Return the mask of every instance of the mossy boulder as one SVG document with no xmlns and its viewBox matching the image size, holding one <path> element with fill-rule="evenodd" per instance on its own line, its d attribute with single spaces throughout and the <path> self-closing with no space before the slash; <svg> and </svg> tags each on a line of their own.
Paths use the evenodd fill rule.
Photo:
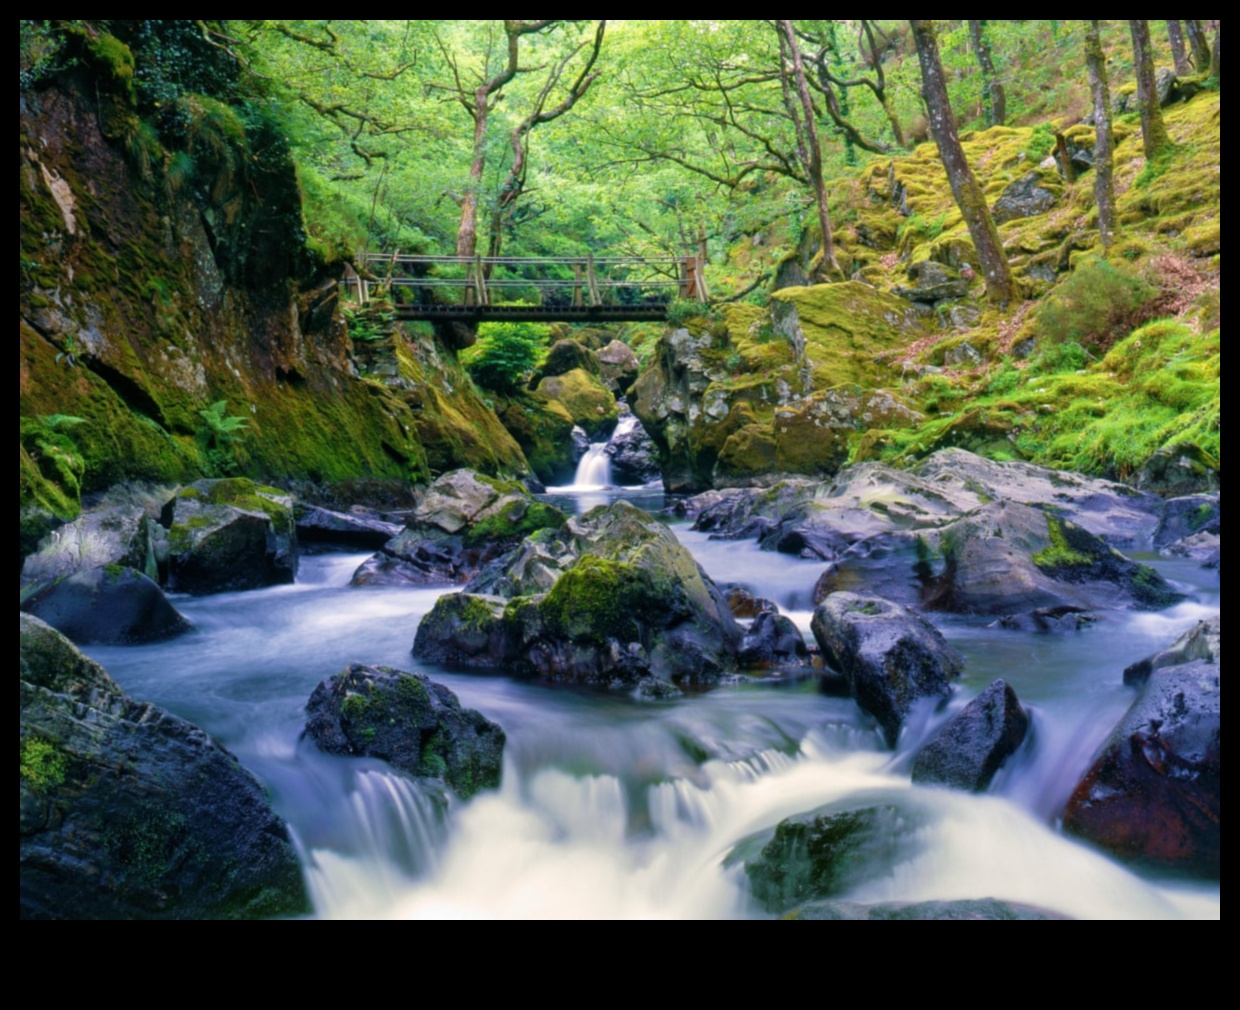
<svg viewBox="0 0 1240 1010">
<path fill-rule="evenodd" d="M 571 339 L 562 339 L 555 342 L 547 354 L 547 358 L 539 372 L 538 380 L 562 376 L 576 370 L 581 370 L 595 377 L 600 377 L 602 373 L 599 359 L 594 351 Z"/>
<path fill-rule="evenodd" d="M 482 567 L 509 552 L 526 537 L 541 530 L 554 530 L 563 526 L 566 518 L 557 510 L 534 499 L 521 483 L 486 477 L 470 471 L 455 471 L 436 480 L 421 498 L 404 529 L 356 573 L 354 584 L 440 584 L 466 581 Z"/>
<path fill-rule="evenodd" d="M 1155 868 L 1219 879 L 1221 870 L 1221 634 L 1219 618 L 1193 629 L 1164 653 L 1131 668 L 1125 681 L 1139 687 L 1139 695 L 1071 797 L 1064 814 L 1064 830 L 1125 859 Z"/>
<path fill-rule="evenodd" d="M 618 340 L 614 340 L 597 353 L 601 376 L 611 389 L 619 395 L 623 396 L 628 394 L 640 375 L 640 361 L 630 346 Z"/>
<path fill-rule="evenodd" d="M 925 820 L 922 815 L 890 805 L 809 813 L 782 820 L 760 852 L 744 861 L 744 870 L 755 900 L 770 913 L 786 913 L 805 903 L 836 897 L 864 883 L 887 876 L 895 865 L 918 854 L 925 844 L 917 838 Z"/>
<path fill-rule="evenodd" d="M 559 401 L 534 393 L 525 392 L 503 401 L 497 406 L 500 419 L 508 431 L 520 446 L 534 473 L 545 484 L 554 485 L 565 482 L 571 477 L 577 460 L 573 432 L 576 423 L 572 415 Z"/>
<path fill-rule="evenodd" d="M 382 667 L 355 664 L 315 689 L 308 704 L 306 733 L 325 753 L 373 757 L 388 762 L 392 767 L 415 777 L 443 780 L 461 799 L 468 799 L 480 791 L 499 787 L 505 734 L 501 728 L 472 709 L 464 709 L 453 692 L 424 676 Z"/>
<path fill-rule="evenodd" d="M 567 411 L 574 423 L 592 435 L 598 435 L 614 426 L 620 415 L 614 394 L 607 388 L 597 376 L 579 367 L 562 375 L 544 378 L 539 384 L 537 392 L 543 396 L 559 402 Z"/>
<path fill-rule="evenodd" d="M 1057 176 L 1045 177 L 1041 172 L 1030 172 L 1008 186 L 995 202 L 992 211 L 996 224 L 1003 224 L 1009 221 L 1041 215 L 1050 210 L 1062 195 L 1062 189 Z"/>
<path fill-rule="evenodd" d="M 292 499 L 276 489 L 260 486 L 247 479 L 203 480 L 181 489 L 163 511 L 162 521 L 168 530 L 168 586 L 173 591 L 201 595 L 229 591 L 245 591 L 294 582 L 300 558 Z"/>
<path fill-rule="evenodd" d="M 711 684 L 733 667 L 742 635 L 722 595 L 666 526 L 624 502 L 569 521 L 561 532 L 544 531 L 527 539 L 520 549 L 478 575 L 461 596 L 443 597 L 419 627 L 413 655 L 422 659 L 445 662 L 465 660 L 464 665 L 575 683 L 633 685 L 648 677 L 685 684 Z"/>
<path fill-rule="evenodd" d="M 285 823 L 274 812 L 259 783 L 205 733 L 164 710 L 128 698 L 102 668 L 81 654 L 68 640 L 32 616 L 20 616 L 20 744 L 19 919 L 243 919 L 298 915 L 308 907 L 300 866 Z"/>
<path fill-rule="evenodd" d="M 171 604 L 155 582 L 142 573 L 120 565 L 109 565 L 82 571 L 31 587 L 21 596 L 21 610 L 38 618 L 79 644 L 131 645 L 171 638 L 189 631 L 192 626 Z"/>
<path fill-rule="evenodd" d="M 963 671 L 964 660 L 931 624 L 905 608 L 879 597 L 840 592 L 830 595 L 814 612 L 812 628 L 826 666 L 842 675 L 859 706 L 877 720 L 890 746 L 895 747 L 906 719 L 917 705 L 941 706 L 952 696 L 953 683 Z"/>
</svg>

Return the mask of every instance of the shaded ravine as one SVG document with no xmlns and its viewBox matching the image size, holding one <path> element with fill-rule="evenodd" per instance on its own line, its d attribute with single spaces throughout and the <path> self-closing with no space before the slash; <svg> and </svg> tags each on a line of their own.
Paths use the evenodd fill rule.
<svg viewBox="0 0 1240 1010">
<path fill-rule="evenodd" d="M 678 701 L 653 703 L 485 676 L 465 676 L 424 669 L 508 731 L 503 789 L 461 805 L 394 774 L 379 762 L 327 757 L 299 739 L 306 702 L 316 683 L 354 661 L 419 669 L 408 653 L 417 624 L 441 592 L 437 589 L 348 588 L 348 579 L 362 557 L 338 555 L 305 559 L 298 585 L 256 592 L 177 601 L 199 630 L 182 639 L 154 646 L 89 650 L 133 696 L 158 703 L 206 728 L 263 781 L 296 834 L 318 918 L 514 918 L 518 917 L 765 918 L 748 899 L 742 872 L 723 863 L 736 843 L 792 814 L 825 804 L 910 803 L 929 813 L 921 851 L 848 896 L 862 902 L 1001 897 L 1081 918 L 1220 918 L 1220 887 L 1151 881 L 1056 833 L 1051 819 L 1133 697 L 1120 681 L 1124 665 L 1161 647 L 1203 614 L 1219 612 L 1218 577 L 1183 564 L 1160 563 L 1164 573 L 1194 587 L 1194 600 L 1164 614 L 1119 614 L 1081 635 L 1036 637 L 953 618 L 940 625 L 970 661 L 955 709 L 1000 675 L 1011 682 L 1036 715 L 1033 739 L 983 798 L 912 787 L 908 751 L 945 713 L 913 722 L 895 756 L 880 749 L 878 733 L 851 702 L 819 696 L 812 682 L 779 686 L 745 684 Z M 758 551 L 752 543 L 712 541 L 681 526 L 677 532 L 709 573 L 722 582 L 738 581 L 778 603 L 806 630 L 818 564 Z M 649 509 L 662 507 L 662 494 L 615 492 Z M 560 493 L 564 503 L 581 503 L 575 492 Z"/>
</svg>

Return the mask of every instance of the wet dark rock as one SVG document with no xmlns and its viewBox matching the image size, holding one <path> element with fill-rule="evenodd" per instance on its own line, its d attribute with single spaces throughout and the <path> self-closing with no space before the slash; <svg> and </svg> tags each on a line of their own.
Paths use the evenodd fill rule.
<svg viewBox="0 0 1240 1010">
<path fill-rule="evenodd" d="M 1184 444 L 1155 452 L 1137 474 L 1135 484 L 1140 490 L 1164 496 L 1185 496 L 1218 491 L 1220 484 L 1219 464 L 1196 445 Z"/>
<path fill-rule="evenodd" d="M 19 919 L 219 919 L 262 918 L 301 914 L 308 905 L 299 864 L 285 824 L 273 811 L 259 783 L 203 731 L 157 707 L 129 699 L 102 668 L 81 654 L 68 640 L 32 616 L 20 616 L 20 744 Z"/>
<path fill-rule="evenodd" d="M 949 645 L 938 630 L 909 610 L 883 599 L 836 592 L 816 609 L 811 626 L 825 665 L 845 675 L 858 705 L 877 719 L 890 746 L 895 746 L 904 722 L 916 704 L 924 700 L 940 706 L 952 695 L 952 683 L 963 671 L 964 659 Z"/>
<path fill-rule="evenodd" d="M 791 620 L 775 612 L 765 611 L 758 615 L 744 636 L 738 657 L 740 667 L 748 669 L 773 669 L 806 664 L 809 653 L 802 634 Z"/>
<path fill-rule="evenodd" d="M 1203 563 L 1203 567 L 1218 567 L 1217 560 L 1221 558 L 1221 540 L 1219 535 L 1214 533 L 1200 533 L 1175 542 L 1159 551 L 1162 556 L 1170 558 L 1185 558 Z"/>
<path fill-rule="evenodd" d="M 466 581 L 487 565 L 514 550 L 526 536 L 544 529 L 559 529 L 566 520 L 560 511 L 535 500 L 521 483 L 496 480 L 468 471 L 455 471 L 438 479 L 421 499 L 402 532 L 385 544 L 381 552 L 364 564 L 354 576 L 353 585 L 398 584 L 452 584 Z"/>
<path fill-rule="evenodd" d="M 613 482 L 624 485 L 645 485 L 661 478 L 661 466 L 657 447 L 643 427 L 638 422 L 632 430 L 616 433 L 607 444 L 606 451 L 611 459 Z"/>
<path fill-rule="evenodd" d="M 1047 634 L 1070 633 L 1082 631 L 1094 626 L 1098 620 L 1097 615 L 1075 606 L 1042 608 L 1021 614 L 1005 616 L 998 620 L 993 627 L 1030 633 Z"/>
<path fill-rule="evenodd" d="M 118 565 L 136 569 L 158 582 L 167 563 L 167 533 L 158 523 L 144 515 L 140 507 L 113 506 L 85 511 L 76 521 L 59 526 L 41 543 L 38 551 L 25 559 L 21 574 L 22 585 L 42 583 L 109 565 Z"/>
<path fill-rule="evenodd" d="M 574 463 L 578 463 L 589 451 L 591 447 L 590 437 L 586 431 L 578 426 L 574 426 L 571 433 L 571 437 L 573 445 L 572 454 Z"/>
<path fill-rule="evenodd" d="M 789 818 L 778 825 L 770 842 L 763 847 L 759 856 L 745 860 L 744 868 L 753 896 L 768 912 L 783 913 L 809 902 L 831 898 L 872 879 L 886 875 L 895 864 L 913 856 L 920 848 L 916 835 L 923 819 L 893 806 L 877 806 L 837 812 L 812 813 Z"/>
<path fill-rule="evenodd" d="M 1218 619 L 1192 631 L 1166 652 L 1133 667 L 1125 675 L 1126 682 L 1143 684 L 1136 700 L 1071 798 L 1064 813 L 1064 830 L 1118 856 L 1145 865 L 1219 879 L 1221 872 L 1221 676 L 1220 627 Z"/>
<path fill-rule="evenodd" d="M 758 617 L 762 613 L 778 613 L 778 606 L 772 601 L 755 596 L 742 586 L 731 586 L 726 589 L 725 598 L 728 606 L 733 616 L 739 619 L 750 619 Z"/>
<path fill-rule="evenodd" d="M 1221 617 L 1215 617 L 1202 622 L 1187 632 L 1168 649 L 1133 664 L 1124 671 L 1124 684 L 1131 687 L 1143 687 L 1155 671 L 1199 661 L 1221 665 Z"/>
<path fill-rule="evenodd" d="M 970 792 L 985 792 L 1001 767 L 1023 744 L 1030 729 L 1031 719 L 1020 703 L 1014 690 L 1002 680 L 998 680 L 936 732 L 917 754 L 913 766 L 912 779 L 917 784 L 939 785 Z"/>
<path fill-rule="evenodd" d="M 188 632 L 192 626 L 172 605 L 154 582 L 139 572 L 116 564 L 81 572 L 34 587 L 21 598 L 21 610 L 40 619 L 78 644 L 130 645 L 167 639 Z"/>
<path fill-rule="evenodd" d="M 650 675 L 678 684 L 711 684 L 733 668 L 742 636 L 723 596 L 668 527 L 625 502 L 568 521 L 561 531 L 544 531 L 526 539 L 515 551 L 479 574 L 460 596 L 443 596 L 418 629 L 413 654 L 423 660 L 465 665 L 566 682 L 631 686 Z"/>
<path fill-rule="evenodd" d="M 389 541 L 400 534 L 402 527 L 397 524 L 386 522 L 370 510 L 358 509 L 345 513 L 314 506 L 298 505 L 295 512 L 299 542 L 303 545 L 316 545 L 347 549 L 379 550 Z"/>
<path fill-rule="evenodd" d="M 1062 920 L 1068 918 L 1037 909 L 991 899 L 969 901 L 931 902 L 915 904 L 890 904 L 866 906 L 836 902 L 813 903 L 783 917 L 788 920 L 803 921 L 869 920 L 874 921 L 904 920 L 909 921 L 1035 921 Z"/>
<path fill-rule="evenodd" d="M 502 729 L 473 709 L 463 709 L 454 692 L 422 675 L 407 673 L 389 668 L 356 664 L 316 688 L 308 704 L 306 733 L 325 753 L 374 757 L 414 777 L 441 779 L 465 800 L 481 790 L 499 788 L 505 735 Z"/>
<path fill-rule="evenodd" d="M 1204 534 L 1218 537 L 1221 532 L 1221 515 L 1220 494 L 1201 494 L 1167 500 L 1163 519 L 1154 537 L 1154 546 L 1164 549 Z"/>
<path fill-rule="evenodd" d="M 180 490 L 172 502 L 165 506 L 161 522 L 168 528 L 168 589 L 196 595 L 257 589 L 294 582 L 300 561 L 292 499 L 275 489 L 261 487 L 246 479 L 203 480 Z"/>
<path fill-rule="evenodd" d="M 1002 224 L 1012 220 L 1031 217 L 1047 212 L 1057 201 L 1056 193 L 1043 185 L 1043 180 L 1040 172 L 1030 172 L 1004 189 L 993 208 L 994 217 L 997 224 Z"/>
<path fill-rule="evenodd" d="M 631 347 L 618 340 L 614 340 L 597 353 L 602 379 L 619 395 L 627 395 L 639 377 L 641 369 L 640 362 Z"/>
</svg>

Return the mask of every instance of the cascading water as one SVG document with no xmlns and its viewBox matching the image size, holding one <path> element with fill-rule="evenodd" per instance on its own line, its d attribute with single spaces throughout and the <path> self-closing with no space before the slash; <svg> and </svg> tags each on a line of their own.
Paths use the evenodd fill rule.
<svg viewBox="0 0 1240 1010">
<path fill-rule="evenodd" d="M 443 590 L 348 587 L 359 557 L 307 557 L 297 586 L 177 602 L 198 626 L 196 634 L 151 646 L 90 650 L 133 696 L 156 702 L 205 727 L 259 777 L 295 833 L 318 918 L 761 918 L 733 852 L 786 817 L 821 807 L 885 804 L 917 812 L 920 826 L 884 873 L 855 885 L 847 899 L 863 902 L 1002 898 L 1085 919 L 1220 919 L 1221 887 L 1146 878 L 1063 836 L 1052 824 L 1065 796 L 1132 697 L 1119 676 L 1125 664 L 1159 649 L 1203 614 L 1219 612 L 1218 579 L 1186 564 L 1157 562 L 1168 576 L 1194 585 L 1195 601 L 1158 615 L 1120 613 L 1080 636 L 1027 636 L 956 618 L 942 628 L 969 661 L 957 707 L 1002 675 L 1034 711 L 1034 740 L 981 797 L 912 786 L 907 768 L 915 737 L 890 754 L 853 702 L 818 695 L 812 682 L 773 688 L 754 683 L 660 704 L 554 688 L 504 678 L 426 671 L 507 730 L 503 787 L 463 804 L 443 797 L 373 761 L 325 756 L 300 739 L 306 701 L 317 683 L 355 661 L 414 669 L 409 649 L 416 626 Z M 805 620 L 820 564 L 763 552 L 750 543 L 719 542 L 680 528 L 678 532 L 707 572 L 721 581 L 740 581 Z"/>
</svg>

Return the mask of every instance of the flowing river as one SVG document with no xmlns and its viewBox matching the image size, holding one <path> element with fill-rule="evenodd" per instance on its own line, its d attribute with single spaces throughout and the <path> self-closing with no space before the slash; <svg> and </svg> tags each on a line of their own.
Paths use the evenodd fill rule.
<svg viewBox="0 0 1240 1010">
<path fill-rule="evenodd" d="M 911 786 L 910 751 L 949 712 L 923 718 L 893 755 L 852 702 L 818 695 L 813 681 L 740 684 L 684 699 L 657 702 L 420 667 L 409 655 L 416 627 L 443 589 L 350 588 L 350 577 L 365 555 L 304 557 L 297 585 L 256 592 L 176 601 L 198 632 L 162 645 L 89 650 L 133 697 L 153 701 L 205 728 L 262 780 L 295 834 L 318 919 L 622 918 L 766 918 L 749 898 L 742 867 L 727 858 L 738 844 L 789 816 L 827 804 L 891 803 L 922 812 L 921 825 L 885 872 L 846 896 L 858 903 L 999 897 L 1083 919 L 1220 919 L 1221 887 L 1142 876 L 1057 833 L 1053 818 L 1135 695 L 1121 683 L 1124 666 L 1165 646 L 1197 620 L 1220 611 L 1218 576 L 1189 564 L 1156 562 L 1165 574 L 1191 590 L 1193 601 L 1161 614 L 1114 614 L 1094 629 L 1072 636 L 1031 636 L 958 618 L 939 625 L 969 661 L 955 709 L 1002 675 L 1034 712 L 1035 734 L 983 797 Z M 353 661 L 427 672 L 507 730 L 503 787 L 462 804 L 388 770 L 381 762 L 326 757 L 300 738 L 306 703 L 315 686 Z M 822 565 L 759 551 L 752 543 L 716 542 L 681 525 L 676 532 L 718 582 L 738 582 L 777 602 L 808 634 L 812 588 Z M 570 510 L 624 497 L 653 512 L 664 508 L 662 492 L 612 490 L 561 488 L 548 497 Z"/>
</svg>

